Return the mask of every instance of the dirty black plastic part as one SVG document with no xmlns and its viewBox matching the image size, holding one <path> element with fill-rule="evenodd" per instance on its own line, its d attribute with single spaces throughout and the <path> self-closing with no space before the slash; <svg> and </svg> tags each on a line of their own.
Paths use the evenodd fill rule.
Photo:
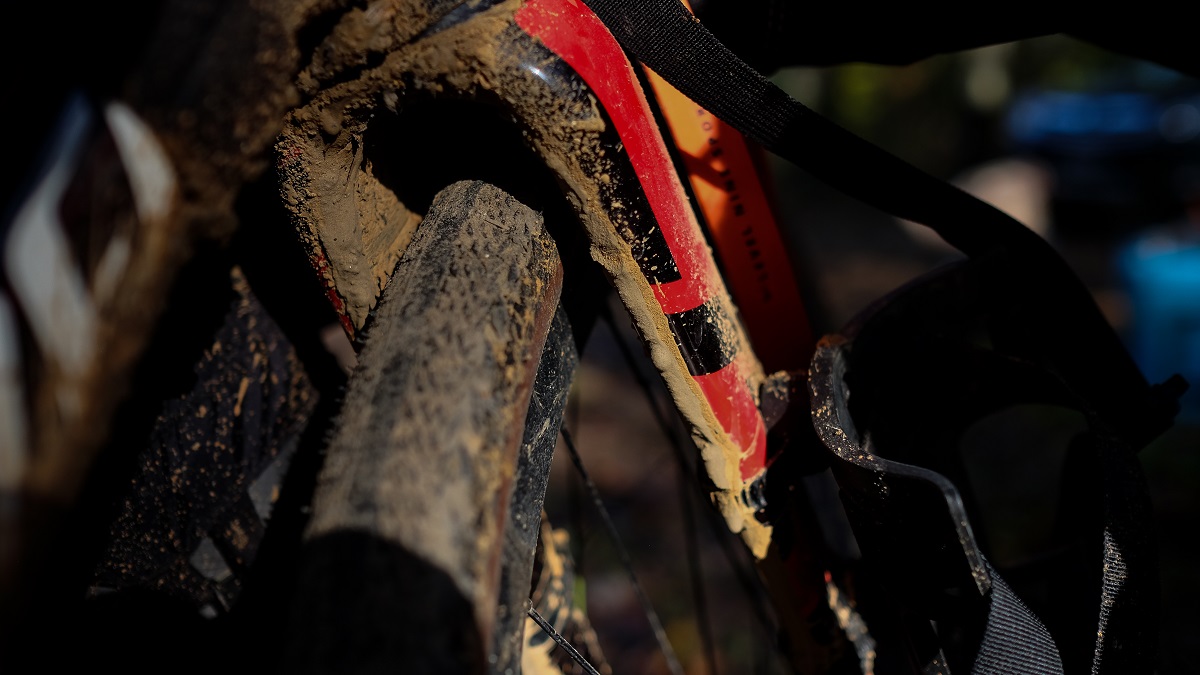
<svg viewBox="0 0 1200 675">
<path fill-rule="evenodd" d="M 574 373 L 579 358 L 566 312 L 560 307 L 556 313 L 544 348 L 534 384 L 516 471 L 514 491 L 509 510 L 509 521 L 505 531 L 505 550 L 501 575 L 497 619 L 488 666 L 496 673 L 519 672 L 527 605 L 531 592 L 535 555 L 552 458 L 562 423 Z"/>
<path fill-rule="evenodd" d="M 1157 389 L 1159 399 L 1134 408 L 1159 412 L 1149 417 L 1114 420 L 1101 412 L 1126 392 L 1098 391 L 1066 376 L 1053 356 L 1062 348 L 1039 350 L 1039 345 L 1060 337 L 1041 333 L 1026 317 L 1019 298 L 985 291 L 996 282 L 992 261 L 973 261 L 944 268 L 895 292 L 865 311 L 838 335 L 825 338 L 819 346 L 810 373 L 813 421 L 830 455 L 845 507 L 865 559 L 899 615 L 908 613 L 937 624 L 937 633 L 913 623 L 907 639 L 921 666 L 943 660 L 957 673 L 988 667 L 1011 669 L 1036 653 L 1038 667 L 1049 673 L 1093 668 L 1097 672 L 1137 672 L 1146 668 L 1156 640 L 1153 605 L 1157 580 L 1147 523 L 1148 497 L 1136 463 L 1137 440 L 1152 439 L 1170 423 L 1171 397 L 1183 388 L 1176 379 Z M 1080 413 L 1088 428 L 1076 437 L 1064 476 L 1094 487 L 1061 492 L 1060 551 L 1051 559 L 1048 596 L 1036 593 L 1032 584 L 1011 585 L 993 567 L 978 532 L 979 514 L 959 446 L 964 434 L 980 418 L 1019 404 L 1049 404 Z M 1025 636 L 1021 640 L 997 641 L 1004 630 Z"/>
</svg>

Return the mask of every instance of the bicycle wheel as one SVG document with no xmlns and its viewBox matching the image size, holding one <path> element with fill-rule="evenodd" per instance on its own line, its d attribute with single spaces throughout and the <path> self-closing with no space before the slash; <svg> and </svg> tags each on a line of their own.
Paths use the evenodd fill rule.
<svg viewBox="0 0 1200 675">
<path fill-rule="evenodd" d="M 313 503 L 300 565 L 290 667 L 305 672 L 371 672 L 403 665 L 412 672 L 479 672 L 514 658 L 524 617 L 545 483 L 574 357 L 570 347 L 551 346 L 538 387 L 534 377 L 555 316 L 562 274 L 555 247 L 535 213 L 498 189 L 482 182 L 459 182 L 439 193 L 366 325 L 362 349 L 328 448 Z M 516 482 L 526 494 L 509 507 Z M 522 429 L 532 427 L 530 442 L 522 450 Z M 565 318 L 559 313 L 558 331 L 565 330 Z"/>
</svg>

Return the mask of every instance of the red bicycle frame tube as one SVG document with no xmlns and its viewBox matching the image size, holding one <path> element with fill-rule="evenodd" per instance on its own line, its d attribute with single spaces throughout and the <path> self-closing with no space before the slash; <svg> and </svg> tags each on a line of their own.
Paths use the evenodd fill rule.
<svg viewBox="0 0 1200 675">
<path fill-rule="evenodd" d="M 612 123 L 619 140 L 616 149 L 627 155 L 639 189 L 643 192 L 653 217 L 628 221 L 624 239 L 635 243 L 652 242 L 660 236 L 665 253 L 631 246 L 635 259 L 640 254 L 649 261 L 638 264 L 669 324 L 688 371 L 726 435 L 739 449 L 740 492 L 717 497 L 728 521 L 758 558 L 768 560 L 763 572 L 780 586 L 785 629 L 793 648 L 789 656 L 803 672 L 836 672 L 831 663 L 858 665 L 826 597 L 826 570 L 815 551 L 804 546 L 768 559 L 770 525 L 739 523 L 739 515 L 758 509 L 753 518 L 765 513 L 764 483 L 768 467 L 776 457 L 768 455 L 765 423 L 752 387 L 762 384 L 743 370 L 748 362 L 762 378 L 761 366 L 733 306 L 692 207 L 633 67 L 609 31 L 585 4 L 571 0 L 528 0 L 515 14 L 516 24 L 564 61 L 585 82 Z M 664 258 L 671 259 L 679 274 L 665 280 L 657 274 Z M 804 329 L 796 337 L 802 349 L 811 345 L 806 317 L 798 315 Z M 711 477 L 714 469 L 707 461 L 714 448 L 701 448 Z M 811 530 L 802 536 L 820 536 Z"/>
<path fill-rule="evenodd" d="M 566 0 L 529 0 L 516 14 L 517 24 L 569 64 L 583 78 L 611 118 L 651 208 L 680 277 L 666 282 L 654 276 L 646 277 L 664 314 L 671 318 L 712 307 L 716 290 L 724 288 L 709 250 L 642 89 L 627 58 L 608 30 L 583 3 Z M 745 483 L 763 475 L 768 464 L 765 425 L 756 403 L 757 393 L 751 391 L 738 354 L 731 354 L 720 368 L 692 374 L 725 432 L 743 449 L 738 472 Z M 677 334 L 677 343 L 689 362 L 705 357 L 687 351 L 717 344 L 744 347 L 739 340 L 722 340 L 720 334 L 728 322 L 704 317 L 705 330 L 714 333 L 697 346 Z M 630 223 L 636 231 L 640 223 Z"/>
</svg>

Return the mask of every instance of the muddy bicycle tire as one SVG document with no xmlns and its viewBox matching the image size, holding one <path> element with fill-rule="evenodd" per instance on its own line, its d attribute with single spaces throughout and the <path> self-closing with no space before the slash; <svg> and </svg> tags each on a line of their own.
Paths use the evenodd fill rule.
<svg viewBox="0 0 1200 675">
<path fill-rule="evenodd" d="M 575 356 L 573 350 L 556 339 L 541 359 L 552 325 L 569 337 L 561 311 L 555 321 L 562 271 L 555 247 L 536 213 L 493 186 L 476 181 L 456 183 L 439 194 L 371 316 L 319 476 L 301 559 L 289 670 L 308 672 L 375 672 L 403 666 L 406 672 L 484 672 L 517 657 L 545 485 Z M 519 481 L 525 494 L 510 509 L 510 497 Z M 534 385 L 540 361 L 542 381 Z M 523 457 L 530 466 L 516 468 Z"/>
</svg>

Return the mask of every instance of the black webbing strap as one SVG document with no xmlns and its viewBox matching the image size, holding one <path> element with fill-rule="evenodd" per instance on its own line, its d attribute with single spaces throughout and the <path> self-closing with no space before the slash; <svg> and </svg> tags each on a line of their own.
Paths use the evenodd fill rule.
<svg viewBox="0 0 1200 675">
<path fill-rule="evenodd" d="M 692 100 L 767 150 L 788 161 L 844 194 L 892 215 L 928 226 L 953 246 L 974 259 L 993 256 L 1015 262 L 1000 292 L 1038 299 L 1028 305 L 1030 323 L 1043 335 L 1055 335 L 1053 341 L 1034 338 L 1067 377 L 1089 391 L 1108 391 L 1111 400 L 1096 398 L 1095 403 L 1110 422 L 1139 447 L 1171 424 L 1169 420 L 1155 426 L 1163 412 L 1148 408 L 1145 379 L 1083 284 L 1048 243 L 1006 213 L 947 182 L 930 175 L 853 134 L 805 107 L 728 49 L 678 0 L 585 0 L 627 51 Z M 1098 359 L 1105 363 L 1104 370 L 1094 367 Z"/>
<path fill-rule="evenodd" d="M 891 214 L 929 226 L 949 243 L 972 257 L 1035 236 L 1005 213 L 955 187 L 925 173 L 852 134 L 802 105 L 734 54 L 689 12 L 678 0 L 586 0 L 588 4 L 626 49 L 683 93 L 758 144 L 846 194 Z"/>
<path fill-rule="evenodd" d="M 1047 674 L 1060 674 L 1064 672 L 1062 660 L 1053 639 L 1044 624 L 1021 600 L 985 560 L 985 564 L 992 580 L 986 626 L 971 672 L 978 675 Z"/>
<path fill-rule="evenodd" d="M 740 131 L 751 140 L 849 196 L 898 217 L 924 224 L 971 258 L 1018 252 L 1022 267 L 1012 272 L 1012 292 L 1055 296 L 1035 318 L 1035 329 L 1058 336 L 1046 348 L 1067 374 L 1086 387 L 1116 389 L 1115 399 L 1100 403 L 1102 416 L 1118 427 L 1128 422 L 1146 431 L 1145 415 L 1131 413 L 1131 406 L 1145 394 L 1146 382 L 1079 282 L 1048 244 L 1003 212 L 944 181 L 934 178 L 807 109 L 730 51 L 677 0 L 585 0 L 628 52 L 702 107 Z M 1044 623 L 995 575 L 985 631 L 973 670 L 978 673 L 1063 673 L 1062 659 Z M 1101 627 L 1125 623 L 1105 613 L 1129 598 L 1132 583 L 1118 584 L 1117 592 L 1110 592 L 1111 582 L 1130 582 L 1107 575 L 1097 605 L 1103 605 Z M 1109 635 L 1097 642 L 1092 672 L 1111 672 L 1100 661 L 1122 641 L 1120 635 Z M 1147 441 L 1122 428 L 1135 445 Z M 1103 562 L 1107 571 L 1114 556 L 1106 550 Z M 1141 653 L 1121 661 L 1128 665 L 1145 657 Z M 1103 355 L 1104 368 L 1096 368 L 1096 354 Z M 1150 438 L 1162 430 L 1151 428 Z"/>
<path fill-rule="evenodd" d="M 1095 675 L 1114 675 L 1130 673 L 1149 673 L 1155 671 L 1155 655 L 1158 648 L 1159 596 L 1159 569 L 1153 529 L 1153 507 L 1145 477 L 1136 456 L 1117 439 L 1100 435 L 1095 442 L 1096 459 L 1101 470 L 1100 482 L 1103 492 L 1103 553 L 1100 594 L 1094 648 L 1091 657 L 1091 672 Z"/>
</svg>

